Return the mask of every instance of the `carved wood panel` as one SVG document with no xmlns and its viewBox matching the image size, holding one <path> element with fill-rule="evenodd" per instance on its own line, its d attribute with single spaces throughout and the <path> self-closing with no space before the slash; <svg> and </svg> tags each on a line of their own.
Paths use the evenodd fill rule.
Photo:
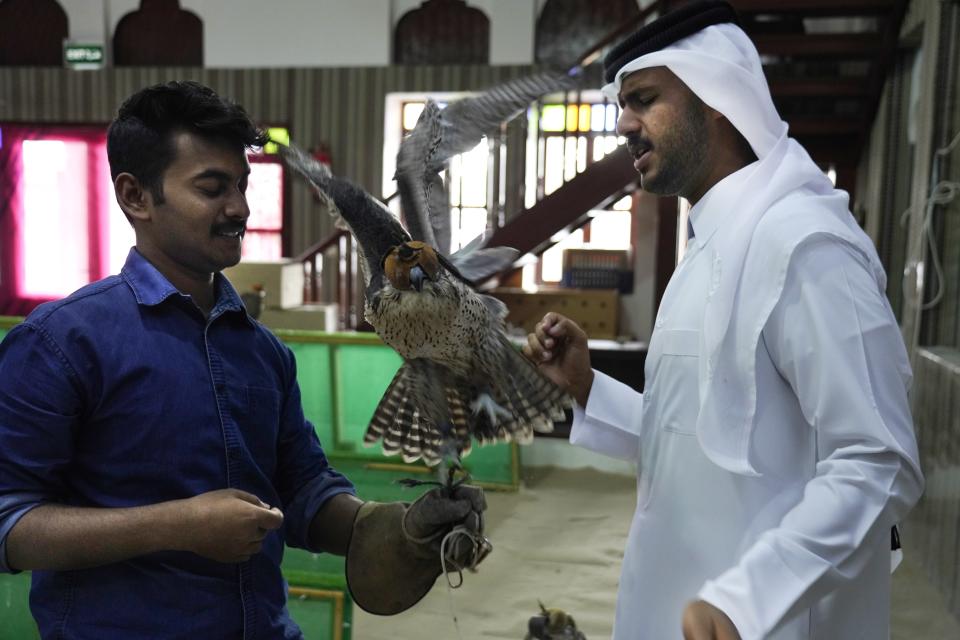
<svg viewBox="0 0 960 640">
<path fill-rule="evenodd" d="M 394 36 L 394 63 L 401 64 L 485 64 L 489 62 L 490 20 L 482 10 L 467 6 L 464 0 L 427 0 L 418 8 L 403 15 L 397 24 Z"/>
<path fill-rule="evenodd" d="M 56 0 L 2 0 L 0 4 L 0 66 L 63 66 L 63 41 L 68 35 L 68 20 L 66 14 Z"/>
<path fill-rule="evenodd" d="M 139 10 L 126 14 L 117 25 L 113 42 L 114 66 L 203 66 L 203 27 L 201 19 L 193 13 L 180 8 L 178 0 L 141 0 Z"/>
<path fill-rule="evenodd" d="M 617 27 L 639 14 L 637 0 L 606 0 L 599 2 L 592 0 L 548 0 L 538 19 L 536 29 L 535 60 L 540 63 L 570 66 L 577 62 L 579 57 Z"/>
</svg>

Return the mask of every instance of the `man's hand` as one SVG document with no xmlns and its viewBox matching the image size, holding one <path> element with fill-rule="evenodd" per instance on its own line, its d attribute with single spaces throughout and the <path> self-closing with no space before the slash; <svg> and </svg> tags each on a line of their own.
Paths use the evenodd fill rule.
<svg viewBox="0 0 960 640">
<path fill-rule="evenodd" d="M 736 628 L 723 611 L 704 601 L 699 600 L 689 603 L 684 609 L 682 621 L 682 627 L 684 640 L 740 640 L 740 636 Z"/>
<path fill-rule="evenodd" d="M 453 488 L 452 493 L 448 495 L 446 488 L 440 487 L 427 492 L 409 507 L 402 524 L 403 530 L 409 541 L 417 543 L 426 554 L 436 554 L 440 539 L 455 527 L 461 525 L 473 535 L 472 537 L 460 536 L 455 539 L 449 553 L 459 567 L 474 566 L 488 554 L 490 548 L 482 542 L 484 532 L 483 513 L 487 507 L 483 490 L 475 486 L 462 484 Z"/>
<path fill-rule="evenodd" d="M 570 394 L 581 406 L 585 406 L 592 386 L 593 379 L 586 334 L 574 321 L 551 311 L 536 325 L 534 333 L 528 334 L 528 344 L 523 346 L 523 353 L 536 364 L 544 375 Z"/>
<path fill-rule="evenodd" d="M 366 611 L 379 615 L 392 615 L 410 608 L 427 593 L 445 569 L 449 572 L 474 567 L 490 549 L 483 536 L 483 512 L 486 507 L 482 489 L 462 484 L 451 488 L 444 486 L 430 490 L 410 505 L 399 502 L 382 503 L 366 502 L 358 511 L 346 558 L 347 583 L 355 604 Z M 465 531 L 458 530 L 443 542 L 444 538 L 462 524 Z M 445 553 L 441 561 L 440 551 Z"/>
<path fill-rule="evenodd" d="M 410 506 L 405 522 L 406 534 L 412 538 L 427 538 L 448 530 L 454 526 L 462 524 L 473 532 L 482 533 L 482 514 L 486 507 L 485 497 L 482 488 L 470 485 L 462 484 L 454 487 L 450 496 L 445 488 L 441 487 L 428 491 Z"/>
<path fill-rule="evenodd" d="M 223 489 L 202 494 L 183 501 L 179 548 L 219 562 L 230 563 L 244 562 L 261 550 L 263 540 L 269 532 L 280 527 L 283 522 L 283 516 L 279 509 L 270 507 L 251 494 L 235 489 Z"/>
</svg>

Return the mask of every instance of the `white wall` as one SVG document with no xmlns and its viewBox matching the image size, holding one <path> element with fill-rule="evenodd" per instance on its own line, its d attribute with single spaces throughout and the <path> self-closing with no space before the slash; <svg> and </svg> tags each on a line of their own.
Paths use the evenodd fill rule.
<svg viewBox="0 0 960 640">
<path fill-rule="evenodd" d="M 203 20 L 205 39 L 205 66 L 223 68 L 358 66 L 384 66 L 390 64 L 393 25 L 408 11 L 418 7 L 423 0 L 180 0 L 181 7 L 195 13 Z M 490 64 L 532 64 L 536 19 L 547 0 L 468 0 L 468 5 L 484 10 L 491 23 Z M 109 46 L 116 25 L 123 16 L 139 7 L 140 0 L 59 0 L 69 19 L 70 40 L 81 42 L 103 42 Z M 653 0 L 637 0 L 640 7 Z"/>
<path fill-rule="evenodd" d="M 390 63 L 393 25 L 408 11 L 419 7 L 420 0 L 192 0 L 180 0 L 181 7 L 197 14 L 203 21 L 205 67 L 229 67 L 384 66 Z M 528 64 L 532 62 L 534 35 L 539 0 L 471 0 L 467 3 L 484 11 L 491 22 L 490 64 Z M 116 25 L 123 16 L 139 7 L 139 0 L 59 0 L 69 19 L 70 40 L 110 43 Z"/>
<path fill-rule="evenodd" d="M 390 11 L 389 0 L 289 0 L 266 2 L 259 0 L 182 0 L 181 5 L 197 14 L 204 21 L 205 39 L 205 66 L 214 67 L 382 66 L 388 64 L 390 56 L 389 19 Z"/>
</svg>

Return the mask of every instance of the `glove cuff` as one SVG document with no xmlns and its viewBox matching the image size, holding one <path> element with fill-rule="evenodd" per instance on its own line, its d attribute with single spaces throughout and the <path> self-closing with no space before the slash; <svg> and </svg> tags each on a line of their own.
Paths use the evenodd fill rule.
<svg viewBox="0 0 960 640">
<path fill-rule="evenodd" d="M 355 603 L 365 611 L 379 615 L 391 615 L 404 611 L 419 602 L 431 588 L 442 571 L 439 556 L 434 553 L 425 553 L 418 539 L 411 539 L 406 536 L 404 522 L 407 506 L 402 503 L 384 503 L 366 502 L 358 510 L 346 556 L 346 576 L 348 588 Z M 426 539 L 428 543 L 438 538 L 431 536 Z"/>
</svg>

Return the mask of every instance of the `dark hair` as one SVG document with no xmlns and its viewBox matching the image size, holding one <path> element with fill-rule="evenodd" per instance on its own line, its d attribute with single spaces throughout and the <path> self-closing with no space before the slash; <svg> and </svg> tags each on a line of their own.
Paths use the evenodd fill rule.
<svg viewBox="0 0 960 640">
<path fill-rule="evenodd" d="M 147 87 L 130 96 L 121 106 L 117 116 L 110 125 L 107 136 L 107 150 L 112 179 L 125 172 L 134 175 L 159 204 L 163 202 L 162 179 L 164 172 L 174 160 L 173 134 L 184 131 L 247 148 L 264 145 L 269 137 L 253 124 L 243 107 L 221 97 L 208 87 L 192 81 L 175 81 Z"/>
</svg>

